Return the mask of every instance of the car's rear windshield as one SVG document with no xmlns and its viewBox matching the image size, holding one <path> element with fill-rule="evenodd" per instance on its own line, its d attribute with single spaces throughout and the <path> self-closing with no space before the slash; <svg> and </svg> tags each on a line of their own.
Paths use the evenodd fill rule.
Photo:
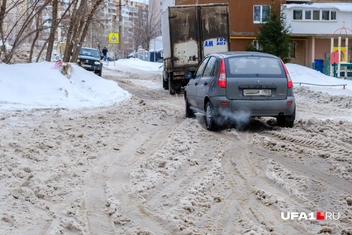
<svg viewBox="0 0 352 235">
<path fill-rule="evenodd" d="M 80 55 L 90 56 L 100 58 L 100 54 L 98 50 L 86 48 L 81 48 L 80 53 Z"/>
<path fill-rule="evenodd" d="M 226 66 L 227 74 L 231 76 L 236 76 L 251 75 L 256 74 L 257 76 L 264 75 L 262 76 L 271 75 L 269 76 L 282 75 L 284 72 L 282 66 L 281 61 L 275 58 L 267 57 L 257 57 L 251 56 L 249 57 L 231 57 L 226 60 Z"/>
</svg>

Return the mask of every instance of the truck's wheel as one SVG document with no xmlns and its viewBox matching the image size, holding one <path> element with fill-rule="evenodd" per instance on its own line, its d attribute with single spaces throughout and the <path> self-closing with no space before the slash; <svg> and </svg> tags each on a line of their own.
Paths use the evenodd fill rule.
<svg viewBox="0 0 352 235">
<path fill-rule="evenodd" d="M 171 95 L 175 95 L 175 91 L 173 81 L 173 77 L 171 73 L 170 73 L 168 78 L 168 82 L 169 92 Z"/>
<path fill-rule="evenodd" d="M 178 81 L 174 82 L 174 89 L 177 94 L 180 94 L 181 93 L 181 89 L 182 85 L 180 80 L 176 80 Z"/>
<path fill-rule="evenodd" d="M 165 71 L 163 74 L 163 87 L 166 91 L 167 90 L 169 89 L 169 85 L 167 73 Z"/>
</svg>

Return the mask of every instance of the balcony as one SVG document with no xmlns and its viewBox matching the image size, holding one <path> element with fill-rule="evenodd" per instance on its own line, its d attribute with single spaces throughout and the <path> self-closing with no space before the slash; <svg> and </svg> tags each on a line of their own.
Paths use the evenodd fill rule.
<svg viewBox="0 0 352 235">
<path fill-rule="evenodd" d="M 138 8 L 137 7 L 127 6 L 123 6 L 122 9 L 122 11 L 128 14 L 129 13 L 138 13 Z"/>
</svg>

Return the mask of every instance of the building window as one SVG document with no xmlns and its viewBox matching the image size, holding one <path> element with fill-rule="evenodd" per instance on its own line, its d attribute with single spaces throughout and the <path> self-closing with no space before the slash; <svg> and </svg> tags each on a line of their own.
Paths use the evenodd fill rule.
<svg viewBox="0 0 352 235">
<path fill-rule="evenodd" d="M 296 20 L 302 20 L 302 10 L 293 10 L 293 19 Z"/>
<path fill-rule="evenodd" d="M 330 19 L 329 15 L 330 16 L 329 12 L 330 14 L 330 11 L 324 10 L 322 12 L 322 20 L 329 20 Z"/>
<path fill-rule="evenodd" d="M 320 10 L 313 10 L 313 20 L 320 20 Z"/>
<path fill-rule="evenodd" d="M 300 9 L 293 9 L 293 20 L 304 20 L 308 21 L 312 20 L 317 21 L 336 21 L 337 17 L 337 11 L 327 10 L 320 10 L 304 9 L 306 10 Z"/>
<path fill-rule="evenodd" d="M 262 23 L 266 21 L 267 17 L 269 17 L 269 12 L 270 6 L 268 5 L 254 5 L 253 9 L 254 23 Z"/>
<path fill-rule="evenodd" d="M 336 11 L 324 10 L 322 12 L 322 20 L 336 20 Z"/>
<path fill-rule="evenodd" d="M 312 11 L 310 10 L 305 10 L 305 20 L 311 20 L 312 18 Z"/>
</svg>

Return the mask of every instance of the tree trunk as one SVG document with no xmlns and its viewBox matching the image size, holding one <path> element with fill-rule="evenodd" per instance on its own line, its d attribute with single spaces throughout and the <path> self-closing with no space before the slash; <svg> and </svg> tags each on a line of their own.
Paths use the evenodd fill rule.
<svg viewBox="0 0 352 235">
<path fill-rule="evenodd" d="M 82 46 L 80 42 L 82 41 L 80 39 L 84 28 L 85 22 L 86 24 L 86 19 L 88 12 L 86 1 L 87 0 L 82 0 L 82 3 L 79 10 L 81 12 L 85 12 L 86 14 L 81 17 L 78 22 L 77 27 L 77 28 L 73 37 L 76 44 L 73 48 L 73 52 L 71 58 L 71 62 L 73 62 L 77 61 L 78 56 L 80 49 Z"/>
<path fill-rule="evenodd" d="M 32 61 L 33 53 L 36 42 L 39 36 L 40 31 L 41 30 L 37 30 L 35 36 L 32 42 L 30 50 L 29 61 L 27 62 L 31 63 Z M 38 18 L 40 17 L 37 17 L 36 24 L 36 28 L 38 29 L 39 27 L 39 20 Z"/>
<path fill-rule="evenodd" d="M 79 6 L 77 9 L 78 3 L 79 2 L 75 3 L 75 4 L 73 12 L 71 16 L 71 19 L 69 29 L 67 34 L 66 45 L 63 61 L 66 62 L 72 61 L 71 56 L 72 51 L 75 47 L 76 39 L 81 18 L 84 17 L 84 12 L 83 10 L 86 4 L 86 0 L 82 0 L 84 1 L 81 1 Z M 80 12 L 80 14 L 77 13 Z"/>
<path fill-rule="evenodd" d="M 75 61 L 77 60 L 79 52 L 88 33 L 89 27 L 92 21 L 93 17 L 99 6 L 103 1 L 104 0 L 97 0 L 97 1 L 93 7 L 92 8 L 86 20 L 87 21 L 82 21 L 80 27 L 81 36 L 78 45 L 72 56 L 72 60 Z"/>
<path fill-rule="evenodd" d="M 38 62 L 47 44 L 47 42 L 46 40 L 40 51 L 37 57 L 36 62 Z"/>
<path fill-rule="evenodd" d="M 7 0 L 2 0 L 0 10 L 0 41 L 2 41 L 4 45 L 5 42 L 3 30 L 3 25 L 6 9 L 7 4 Z M 3 53 L 6 57 L 6 48 L 7 47 L 3 46 L 1 47 L 0 48 L 0 63 L 1 61 L 2 55 Z"/>
<path fill-rule="evenodd" d="M 57 25 L 58 5 L 58 0 L 52 0 L 52 21 L 50 31 L 50 35 L 47 41 L 48 41 L 47 51 L 46 56 L 46 61 L 51 61 L 51 57 L 53 49 L 55 38 L 55 34 L 58 24 Z"/>
<path fill-rule="evenodd" d="M 23 41 L 27 38 L 35 33 L 37 29 L 33 31 L 29 32 L 28 31 L 29 27 L 32 23 L 36 16 L 37 16 L 42 13 L 42 10 L 49 4 L 51 0 L 45 0 L 44 4 L 39 7 L 37 7 L 39 2 L 34 2 L 33 4 L 29 6 L 25 13 L 15 22 L 12 28 L 9 33 L 9 35 L 11 34 L 14 29 L 18 26 L 20 27 L 19 31 L 16 34 L 16 36 L 13 43 L 12 48 L 4 57 L 4 62 L 8 64 L 11 60 L 14 53 L 14 52 Z"/>
</svg>

